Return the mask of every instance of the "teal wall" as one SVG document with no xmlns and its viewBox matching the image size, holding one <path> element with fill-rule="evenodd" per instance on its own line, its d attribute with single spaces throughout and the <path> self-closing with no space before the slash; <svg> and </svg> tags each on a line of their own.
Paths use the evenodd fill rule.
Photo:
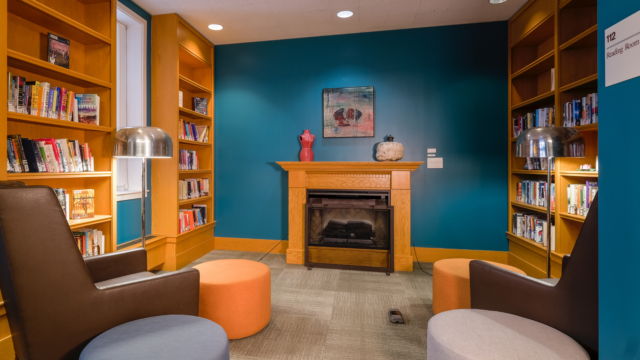
<svg viewBox="0 0 640 360">
<path fill-rule="evenodd" d="M 405 146 L 405 161 L 426 161 L 428 148 L 436 148 L 439 156 L 444 157 L 444 169 L 428 170 L 423 166 L 412 175 L 412 238 L 416 246 L 428 247 L 507 251 L 507 150 L 505 121 L 507 112 L 507 22 L 486 23 L 215 46 L 215 123 L 216 139 L 215 194 L 216 236 L 265 239 L 282 239 L 287 237 L 287 175 L 275 161 L 297 161 L 300 145 L 297 136 L 307 129 L 317 136 L 313 149 L 316 161 L 373 161 L 375 145 L 390 133 Z M 321 131 L 321 89 L 351 86 L 375 86 L 375 138 L 323 139 Z"/>
<path fill-rule="evenodd" d="M 120 244 L 141 237 L 141 202 L 139 198 L 135 200 L 119 201 L 117 205 L 117 243 Z M 151 15 L 136 4 L 129 0 L 119 0 L 119 2 L 133 11 L 147 21 L 147 125 L 151 126 Z M 145 227 L 147 235 L 151 233 L 151 194 L 145 199 L 146 219 Z M 151 191 L 151 183 L 150 179 L 151 169 L 151 164 L 147 165 L 148 177 L 147 188 Z"/>
<path fill-rule="evenodd" d="M 640 177 L 640 170 L 635 161 L 638 157 L 637 136 L 640 132 L 640 122 L 638 116 L 637 105 L 640 94 L 640 78 L 636 78 L 605 88 L 604 33 L 606 29 L 640 10 L 640 0 L 613 0 L 599 3 L 598 12 L 599 56 L 599 111 L 600 115 L 599 134 L 600 197 L 599 250 L 599 285 L 600 359 L 607 360 L 640 359 L 640 273 L 640 237 L 637 227 L 637 194 L 629 190 L 632 183 Z"/>
</svg>

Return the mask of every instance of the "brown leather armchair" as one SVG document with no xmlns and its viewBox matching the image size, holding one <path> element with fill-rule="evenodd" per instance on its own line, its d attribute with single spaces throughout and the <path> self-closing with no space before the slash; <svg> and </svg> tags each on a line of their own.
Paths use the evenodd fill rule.
<svg viewBox="0 0 640 360">
<path fill-rule="evenodd" d="M 572 254 L 563 258 L 562 275 L 559 281 L 540 280 L 514 273 L 478 260 L 470 262 L 470 276 L 471 308 L 498 311 L 516 315 L 548 325 L 570 336 L 588 351 L 592 359 L 596 359 L 598 351 L 598 196 L 596 195 L 576 242 Z"/>
<path fill-rule="evenodd" d="M 73 239 L 71 231 L 52 188 L 44 186 L 4 186 L 0 185 L 0 288 L 5 301 L 15 351 L 18 359 L 76 359 L 89 341 L 101 333 L 120 324 L 147 317 L 172 314 L 198 316 L 199 271 L 191 270 L 156 276 L 146 271 L 146 250 L 138 249 L 83 259 Z"/>
</svg>

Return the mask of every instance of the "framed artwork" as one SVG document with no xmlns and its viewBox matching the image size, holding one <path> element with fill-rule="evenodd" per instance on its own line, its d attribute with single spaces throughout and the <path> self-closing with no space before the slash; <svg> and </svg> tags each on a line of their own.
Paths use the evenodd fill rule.
<svg viewBox="0 0 640 360">
<path fill-rule="evenodd" d="M 323 138 L 329 138 L 374 137 L 374 86 L 366 86 L 364 87 L 353 87 L 343 88 L 323 89 Z"/>
</svg>

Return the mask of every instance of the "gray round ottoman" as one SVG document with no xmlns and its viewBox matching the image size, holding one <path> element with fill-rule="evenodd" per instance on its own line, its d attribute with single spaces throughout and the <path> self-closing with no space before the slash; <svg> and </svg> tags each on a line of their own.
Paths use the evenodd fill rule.
<svg viewBox="0 0 640 360">
<path fill-rule="evenodd" d="M 578 343 L 565 334 L 546 325 L 521 317 L 505 313 L 483 310 L 466 309 L 442 312 L 429 320 L 427 332 L 427 359 L 432 360 L 530 360 L 538 359 L 553 360 L 589 360 L 588 354 Z"/>
<path fill-rule="evenodd" d="M 114 359 L 143 360 L 151 359 L 160 360 L 168 359 L 195 360 L 230 360 L 229 343 L 225 331 L 217 324 L 209 320 L 193 316 L 179 315 L 168 315 L 141 319 L 122 324 L 103 333 L 91 341 L 81 353 L 80 360 L 110 360 Z"/>
</svg>

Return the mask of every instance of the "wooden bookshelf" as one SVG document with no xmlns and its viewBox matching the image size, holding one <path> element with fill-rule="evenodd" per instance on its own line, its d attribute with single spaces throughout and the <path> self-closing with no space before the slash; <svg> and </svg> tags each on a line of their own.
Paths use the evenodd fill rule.
<svg viewBox="0 0 640 360">
<path fill-rule="evenodd" d="M 152 168 L 152 183 L 154 189 L 162 189 L 152 193 L 153 206 L 152 219 L 153 233 L 167 235 L 167 252 L 163 270 L 177 270 L 212 250 L 214 246 L 214 191 L 213 171 L 214 167 L 213 74 L 213 45 L 180 17 L 175 14 L 152 16 L 152 125 L 166 130 L 171 136 L 174 143 L 174 158 L 154 161 Z M 184 233 L 179 234 L 179 209 L 191 208 L 193 204 L 207 204 L 207 224 Z M 210 195 L 196 199 L 180 200 L 178 181 L 191 178 L 210 178 Z M 207 143 L 178 139 L 180 119 L 200 125 L 210 126 L 209 138 Z M 179 150 L 195 150 L 199 155 L 200 170 L 179 170 Z M 192 97 L 208 98 L 208 116 L 195 112 L 192 107 Z M 183 107 L 179 106 L 178 91 L 183 91 Z"/>
<path fill-rule="evenodd" d="M 105 252 L 116 251 L 116 163 L 112 155 L 112 147 L 116 129 L 116 0 L 91 1 L 87 0 L 0 0 L 0 19 L 6 30 L 0 38 L 0 55 L 6 59 L 0 66 L 5 86 L 0 87 L 0 97 L 3 109 L 0 113 L 0 137 L 5 139 L 8 134 L 18 134 L 27 138 L 64 138 L 77 140 L 90 146 L 94 160 L 95 171 L 74 173 L 7 173 L 6 168 L 0 172 L 0 179 L 21 181 L 31 185 L 44 185 L 68 190 L 95 189 L 95 218 L 68 221 L 72 230 L 88 227 L 100 230 L 105 236 Z M 64 87 L 77 93 L 91 93 L 100 95 L 100 125 L 96 126 L 17 113 L 7 111 L 7 91 L 6 80 L 7 72 L 24 77 L 29 81 L 49 82 L 53 86 Z M 66 69 L 46 62 L 46 35 L 50 32 L 70 40 L 70 68 Z M 0 360 L 14 358 L 13 350 L 4 307 L 0 296 Z M 6 160 L 7 153 L 6 142 L 1 141 L 0 152 Z"/>
<path fill-rule="evenodd" d="M 520 268 L 535 277 L 546 277 L 546 248 L 536 242 L 513 234 L 512 217 L 515 212 L 528 212 L 546 214 L 546 208 L 516 202 L 517 183 L 523 180 L 535 180 L 546 181 L 546 171 L 534 170 L 524 170 L 525 159 L 515 157 L 516 140 L 513 136 L 512 119 L 542 107 L 556 107 L 556 124 L 563 125 L 563 104 L 596 92 L 598 85 L 597 62 L 597 0 L 530 0 L 509 20 L 509 90 L 508 143 L 509 157 L 508 220 L 509 264 Z M 575 127 L 582 132 L 586 147 L 586 158 L 557 158 L 552 178 L 555 185 L 555 198 L 556 210 L 552 212 L 556 227 L 556 249 L 552 253 L 552 277 L 561 276 L 562 256 L 571 253 L 585 218 L 567 213 L 567 187 L 571 184 L 583 184 L 587 181 L 597 181 L 598 173 L 594 172 L 577 171 L 581 164 L 590 164 L 595 168 L 598 151 L 598 123 Z M 551 69 L 555 69 L 555 78 L 552 85 Z"/>
</svg>

